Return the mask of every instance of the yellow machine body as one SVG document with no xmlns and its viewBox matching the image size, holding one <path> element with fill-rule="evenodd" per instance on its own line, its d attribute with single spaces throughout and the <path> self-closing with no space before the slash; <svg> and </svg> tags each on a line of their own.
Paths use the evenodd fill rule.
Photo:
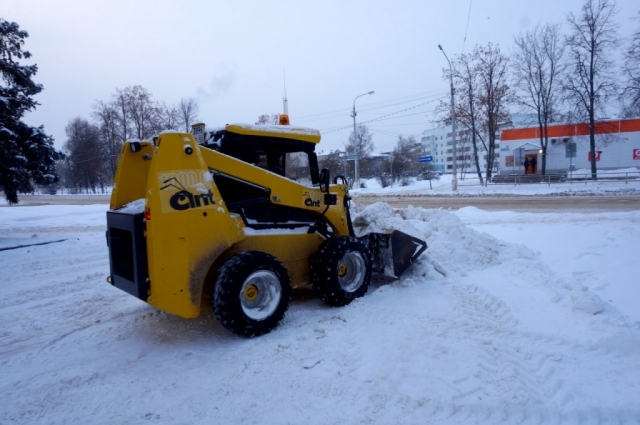
<svg viewBox="0 0 640 425">
<path fill-rule="evenodd" d="M 163 132 L 154 142 L 125 142 L 121 153 L 108 215 L 108 234 L 112 267 L 112 283 L 161 310 L 186 318 L 197 318 L 203 309 L 211 309 L 209 297 L 213 276 L 226 259 L 237 253 L 248 251 L 263 251 L 277 258 L 286 267 L 293 289 L 310 283 L 310 258 L 326 238 L 318 232 L 307 233 L 308 226 L 278 229 L 277 225 L 265 229 L 247 227 L 247 219 L 229 210 L 216 181 L 230 182 L 228 192 L 233 195 L 233 185 L 239 184 L 268 194 L 268 204 L 289 208 L 322 220 L 330 225 L 335 235 L 350 235 L 348 212 L 344 204 L 348 191 L 347 184 L 334 184 L 329 187 L 329 193 L 336 196 L 337 204 L 325 205 L 326 195 L 317 187 L 304 185 L 268 170 L 198 144 L 191 133 Z M 227 130 L 237 135 L 268 137 L 314 144 L 320 141 L 320 133 L 283 127 L 227 126 Z"/>
</svg>

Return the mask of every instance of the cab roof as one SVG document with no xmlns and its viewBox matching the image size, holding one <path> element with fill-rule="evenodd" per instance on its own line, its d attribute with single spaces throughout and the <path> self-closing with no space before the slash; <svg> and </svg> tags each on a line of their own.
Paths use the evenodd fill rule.
<svg viewBox="0 0 640 425">
<path fill-rule="evenodd" d="M 225 127 L 226 132 L 244 135 L 253 136 L 274 137 L 294 140 L 312 143 L 316 144 L 320 142 L 321 138 L 320 132 L 318 130 L 301 127 L 295 127 L 279 125 L 263 125 L 241 124 L 230 124 Z"/>
</svg>

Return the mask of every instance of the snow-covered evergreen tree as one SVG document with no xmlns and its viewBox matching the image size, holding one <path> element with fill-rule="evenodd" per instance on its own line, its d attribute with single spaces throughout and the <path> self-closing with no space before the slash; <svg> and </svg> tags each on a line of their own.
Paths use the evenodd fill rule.
<svg viewBox="0 0 640 425">
<path fill-rule="evenodd" d="M 62 154 L 55 151 L 52 138 L 45 133 L 43 127 L 32 127 L 20 121 L 24 114 L 34 109 L 38 103 L 32 97 L 42 91 L 42 85 L 36 83 L 31 79 L 37 72 L 37 65 L 21 65 L 18 60 L 31 58 L 31 54 L 27 51 L 21 50 L 29 33 L 20 29 L 18 24 L 0 19 L 0 187 L 9 203 L 18 203 L 18 192 L 28 192 L 33 190 L 32 183 L 51 183 L 57 181 L 58 177 L 55 172 L 55 162 Z"/>
</svg>

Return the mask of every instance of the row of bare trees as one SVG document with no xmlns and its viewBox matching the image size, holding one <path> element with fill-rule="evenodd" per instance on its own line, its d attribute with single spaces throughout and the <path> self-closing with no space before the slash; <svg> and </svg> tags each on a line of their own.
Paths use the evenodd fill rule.
<svg viewBox="0 0 640 425">
<path fill-rule="evenodd" d="M 153 100 L 152 94 L 143 86 L 137 85 L 115 90 L 110 101 L 96 100 L 91 115 L 91 121 L 80 117 L 72 119 L 66 127 L 67 140 L 63 147 L 67 157 L 58 164 L 63 184 L 69 189 L 77 192 L 85 190 L 95 192 L 98 188 L 104 191 L 105 185 L 109 185 L 115 174 L 119 153 L 125 140 L 150 139 L 162 131 L 171 130 L 189 131 L 191 125 L 196 122 L 199 111 L 197 102 L 193 99 L 181 99 L 177 105 L 171 105 Z"/>
<path fill-rule="evenodd" d="M 344 155 L 352 156 L 359 152 L 360 158 L 360 177 L 368 178 L 377 177 L 383 187 L 393 184 L 396 180 L 408 184 L 408 177 L 422 176 L 432 168 L 428 165 L 418 162 L 418 158 L 426 153 L 421 142 L 414 135 L 406 136 L 400 134 L 392 151 L 385 155 L 376 156 L 372 155 L 375 146 L 372 139 L 372 134 L 366 125 L 361 124 L 356 127 L 356 138 L 352 132 L 344 152 L 337 151 L 322 157 L 319 164 L 321 168 L 328 168 L 332 175 L 344 175 L 351 180 L 355 175 L 353 161 L 344 161 Z"/>
<path fill-rule="evenodd" d="M 618 100 L 622 106 L 622 114 L 628 116 L 640 116 L 640 30 L 633 35 L 630 46 L 624 53 L 623 75 L 616 75 L 613 56 L 620 42 L 615 19 L 617 8 L 614 0 L 585 0 L 579 14 L 570 13 L 567 17 L 568 32 L 564 34 L 560 24 L 543 24 L 515 37 L 514 49 L 510 57 L 503 53 L 497 45 L 476 46 L 472 52 L 454 57 L 451 70 L 445 69 L 442 77 L 448 81 L 453 76 L 455 90 L 456 118 L 473 149 L 472 157 L 476 172 L 482 183 L 483 178 L 491 180 L 495 154 L 496 136 L 500 128 L 511 125 L 509 109 L 518 106 L 534 115 L 540 130 L 541 172 L 546 174 L 546 157 L 549 140 L 548 125 L 561 121 L 586 124 L 589 128 L 592 178 L 596 179 L 596 121 L 612 112 L 612 100 Z M 443 99 L 438 108 L 442 120 L 446 125 L 451 121 L 449 99 Z M 480 164 L 480 153 L 484 153 L 484 163 Z"/>
</svg>

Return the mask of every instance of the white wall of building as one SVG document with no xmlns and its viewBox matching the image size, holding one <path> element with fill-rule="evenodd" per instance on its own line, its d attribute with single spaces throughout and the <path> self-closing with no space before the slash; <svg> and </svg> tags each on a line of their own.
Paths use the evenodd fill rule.
<svg viewBox="0 0 640 425">
<path fill-rule="evenodd" d="M 596 163 L 598 170 L 604 170 L 635 167 L 640 168 L 640 118 L 635 119 L 602 121 L 601 125 L 608 129 L 608 133 L 603 135 L 596 135 L 596 150 L 598 153 Z M 590 169 L 589 153 L 590 149 L 589 136 L 584 134 L 584 125 L 559 125 L 548 128 L 550 133 L 547 156 L 546 174 L 568 173 L 571 164 L 577 169 Z M 523 174 L 524 170 L 522 164 L 518 164 L 514 155 L 514 150 L 523 146 L 527 155 L 537 154 L 538 175 L 542 170 L 542 158 L 537 128 L 533 127 L 515 129 L 507 129 L 502 131 L 501 138 L 500 174 Z M 569 159 L 566 154 L 566 145 L 574 142 L 576 146 L 576 157 Z"/>
</svg>

